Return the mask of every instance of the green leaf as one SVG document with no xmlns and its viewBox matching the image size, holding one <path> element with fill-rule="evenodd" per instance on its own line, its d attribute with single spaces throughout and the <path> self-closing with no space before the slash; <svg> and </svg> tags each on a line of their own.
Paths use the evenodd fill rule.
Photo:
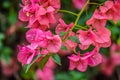
<svg viewBox="0 0 120 80">
<path fill-rule="evenodd" d="M 1 50 L 2 55 L 1 53 L 0 58 L 4 60 L 7 64 L 10 64 L 10 59 L 12 51 L 9 47 L 3 47 Z"/>
<path fill-rule="evenodd" d="M 63 50 L 67 50 L 66 46 L 62 45 L 61 48 Z"/>
<path fill-rule="evenodd" d="M 4 1 L 3 3 L 3 7 L 6 8 L 10 8 L 11 3 L 8 1 Z"/>
<path fill-rule="evenodd" d="M 57 54 L 52 54 L 52 59 L 59 65 L 61 65 L 61 60 L 59 55 Z"/>
<path fill-rule="evenodd" d="M 30 64 L 26 65 L 25 66 L 25 73 L 27 73 L 30 68 L 35 62 L 38 58 L 42 56 L 42 54 L 39 54 L 39 55 L 34 58 L 34 59 Z"/>
<path fill-rule="evenodd" d="M 60 32 L 60 36 L 63 37 L 66 33 L 67 32 L 62 32 L 64 31 Z"/>
<path fill-rule="evenodd" d="M 117 40 L 117 44 L 120 44 L 120 35 L 119 38 Z"/>
<path fill-rule="evenodd" d="M 47 55 L 42 59 L 41 59 L 38 66 L 39 66 L 42 71 L 49 58 L 49 55 Z"/>
<path fill-rule="evenodd" d="M 5 39 L 5 35 L 2 33 L 0 33 L 0 40 L 1 40 Z"/>
<path fill-rule="evenodd" d="M 77 43 L 80 43 L 79 39 L 75 36 L 72 36 L 68 38 L 70 40 Z"/>
</svg>

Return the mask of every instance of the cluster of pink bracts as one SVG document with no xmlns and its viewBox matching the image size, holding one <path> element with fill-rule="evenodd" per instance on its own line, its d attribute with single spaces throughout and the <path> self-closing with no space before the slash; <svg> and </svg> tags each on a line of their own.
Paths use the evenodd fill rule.
<svg viewBox="0 0 120 80">
<path fill-rule="evenodd" d="M 22 0 L 22 5 L 20 5 L 22 9 L 20 10 L 19 15 L 19 19 L 22 21 L 28 22 L 27 28 L 29 28 L 29 29 L 26 33 L 26 40 L 31 44 L 29 45 L 19 46 L 18 60 L 23 64 L 30 64 L 34 57 L 40 54 L 46 55 L 50 53 L 54 54 L 60 51 L 62 45 L 71 47 L 72 50 L 75 51 L 78 45 L 81 50 L 85 50 L 88 49 L 90 45 L 94 46 L 95 47 L 93 51 L 89 52 L 87 52 L 82 55 L 81 55 L 79 51 L 77 55 L 73 54 L 69 57 L 68 58 L 70 61 L 70 65 L 69 69 L 72 70 L 75 68 L 76 68 L 80 71 L 86 71 L 88 65 L 91 66 L 95 66 L 102 62 L 102 57 L 98 50 L 102 47 L 104 47 L 105 48 L 110 46 L 111 44 L 110 36 L 111 34 L 110 32 L 105 26 L 107 20 L 112 20 L 116 23 L 120 18 L 120 2 L 118 1 L 106 1 L 105 4 L 99 7 L 99 11 L 97 8 L 95 11 L 91 19 L 88 20 L 86 24 L 90 26 L 88 30 L 78 30 L 76 33 L 71 31 L 72 32 L 68 35 L 71 36 L 75 36 L 79 39 L 80 43 L 72 42 L 72 41 L 67 39 L 65 42 L 62 42 L 62 38 L 64 37 L 60 37 L 60 32 L 68 32 L 74 25 L 74 23 L 67 25 L 62 19 L 56 20 L 55 15 L 59 12 L 57 12 L 60 8 L 60 0 Z M 58 22 L 60 23 L 54 28 L 56 35 L 52 33 L 51 28 L 52 28 L 51 24 L 55 24 Z"/>
<path fill-rule="evenodd" d="M 81 50 L 85 50 L 89 48 L 90 44 L 91 45 L 95 46 L 94 50 L 90 52 L 84 53 L 83 57 L 82 55 L 81 57 L 79 53 L 77 56 L 73 54 L 70 58 L 69 56 L 70 62 L 70 68 L 72 71 L 75 67 L 76 68 L 80 71 L 86 71 L 88 65 L 93 66 L 95 66 L 102 62 L 102 57 L 100 53 L 99 54 L 99 50 L 102 46 L 103 47 L 105 48 L 110 46 L 111 45 L 111 41 L 110 36 L 111 34 L 109 30 L 105 27 L 107 20 L 113 20 L 116 24 L 117 22 L 120 18 L 120 10 L 117 9 L 120 9 L 120 2 L 118 1 L 106 1 L 103 6 L 100 6 L 98 11 L 98 9 L 96 9 L 93 15 L 86 23 L 87 25 L 91 25 L 90 26 L 89 30 L 86 31 L 82 30 L 78 30 L 77 33 L 77 37 L 78 37 L 80 42 L 79 46 Z"/>
<path fill-rule="evenodd" d="M 57 14 L 57 10 L 59 10 L 60 6 L 60 0 L 22 0 L 22 5 L 19 5 L 23 8 L 19 11 L 19 18 L 21 21 L 25 21 L 30 23 L 26 27 L 30 29 L 26 32 L 26 39 L 30 44 L 31 45 L 26 45 L 22 47 L 20 45 L 19 48 L 20 51 L 18 55 L 18 60 L 24 64 L 30 64 L 32 60 L 36 55 L 41 54 L 48 54 L 49 52 L 51 53 L 55 53 L 59 51 L 61 47 L 62 42 L 61 41 L 61 37 L 60 39 L 59 35 L 53 35 L 51 31 L 50 30 L 50 26 L 51 28 L 50 24 L 54 24 L 56 23 L 55 14 Z M 40 50 L 41 48 L 41 52 Z"/>
</svg>

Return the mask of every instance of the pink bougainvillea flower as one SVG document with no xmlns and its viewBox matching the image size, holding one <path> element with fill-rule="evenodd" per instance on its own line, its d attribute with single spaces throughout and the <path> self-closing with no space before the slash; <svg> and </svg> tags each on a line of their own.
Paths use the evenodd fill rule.
<svg viewBox="0 0 120 80">
<path fill-rule="evenodd" d="M 49 38 L 49 42 L 47 46 L 47 50 L 53 53 L 55 53 L 59 51 L 61 47 L 62 42 L 60 37 L 58 35 L 54 35 L 50 40 Z"/>
<path fill-rule="evenodd" d="M 50 52 L 55 53 L 59 51 L 61 47 L 61 42 L 62 44 L 60 37 L 57 35 L 53 36 L 51 32 L 49 31 L 44 32 L 39 29 L 31 29 L 26 33 L 26 37 L 27 41 L 31 43 L 32 45 L 42 47 L 40 48 L 45 48 Z"/>
<path fill-rule="evenodd" d="M 21 21 L 29 21 L 30 19 L 35 17 L 35 13 L 36 11 L 39 7 L 39 5 L 37 4 L 28 4 L 21 7 L 23 8 L 19 11 L 19 15 L 18 16 Z"/>
<path fill-rule="evenodd" d="M 82 59 L 80 56 L 80 53 L 76 54 L 78 55 L 72 54 L 73 55 L 67 58 L 70 60 L 70 64 L 69 69 L 72 70 L 76 68 L 78 68 L 76 69 L 83 72 L 86 71 L 88 63 L 86 59 Z"/>
<path fill-rule="evenodd" d="M 104 5 L 102 6 L 100 6 L 100 11 L 105 14 L 107 15 L 108 20 L 113 20 L 116 24 L 120 18 L 120 12 L 119 14 L 120 10 L 119 11 L 120 7 L 120 5 L 119 7 L 120 3 L 117 1 L 115 1 L 115 3 L 112 1 L 106 1 Z M 116 2 L 117 2 L 117 3 L 116 4 Z"/>
<path fill-rule="evenodd" d="M 46 9 L 42 6 L 40 6 L 38 10 L 36 12 L 36 16 L 40 24 L 45 25 L 45 24 L 54 23 L 56 22 L 56 20 L 54 16 L 54 13 L 55 9 L 51 6 L 47 7 Z"/>
<path fill-rule="evenodd" d="M 70 31 L 69 30 L 72 28 L 73 24 L 74 23 L 70 23 L 68 26 L 64 21 L 65 20 L 59 19 L 60 24 L 57 25 L 56 30 L 55 30 L 57 34 L 61 34 L 59 33 L 63 31 L 64 32 Z"/>
<path fill-rule="evenodd" d="M 51 6 L 57 10 L 61 9 L 60 8 L 60 0 L 49 0 L 50 2 L 50 6 Z"/>
<path fill-rule="evenodd" d="M 111 38 L 110 40 L 111 32 L 110 33 L 109 29 L 105 28 L 101 28 L 100 31 L 94 31 L 93 35 L 94 35 L 94 41 L 93 45 L 96 45 L 97 49 L 101 48 L 99 47 L 104 47 L 105 48 L 110 46 L 111 44 Z M 95 33 L 96 34 L 94 34 L 94 33 Z"/>
<path fill-rule="evenodd" d="M 38 51 L 35 51 L 35 47 L 33 45 L 33 47 L 30 45 L 26 45 L 28 46 L 25 46 L 21 47 L 23 46 L 18 46 L 19 50 L 19 52 L 17 56 L 19 63 L 20 61 L 23 65 L 26 64 L 30 64 L 32 60 L 36 54 L 40 54 L 39 53 Z"/>
<path fill-rule="evenodd" d="M 113 20 L 116 24 L 118 21 L 119 19 L 120 21 L 120 0 L 116 0 L 113 8 L 114 11 Z"/>
<path fill-rule="evenodd" d="M 47 48 L 49 41 L 49 39 L 53 38 L 52 37 L 52 33 L 50 31 L 46 31 L 46 33 L 45 31 L 43 35 L 40 35 L 39 39 L 38 37 L 38 45 L 43 48 Z"/>
<path fill-rule="evenodd" d="M 109 30 L 105 28 L 101 28 L 101 30 L 97 31 L 96 30 L 92 30 L 92 28 L 91 28 L 87 31 L 80 30 L 76 33 L 78 33 L 78 37 L 81 43 L 79 46 L 82 50 L 84 50 L 88 48 L 91 44 L 95 46 L 99 49 L 101 47 L 106 47 L 110 46 L 111 42 L 110 37 L 111 34 Z"/>
<path fill-rule="evenodd" d="M 114 13 L 114 8 L 113 10 L 114 5 L 113 1 L 106 1 L 104 5 L 102 6 L 100 6 L 100 11 L 105 14 L 106 14 L 109 20 L 113 19 Z"/>
<path fill-rule="evenodd" d="M 45 7 L 51 6 L 57 10 L 61 9 L 60 8 L 60 0 L 39 0 L 39 4 L 40 2 L 42 6 Z"/>
<path fill-rule="evenodd" d="M 77 9 L 82 9 L 82 8 L 87 1 L 88 0 L 72 0 L 74 5 Z"/>
<path fill-rule="evenodd" d="M 78 37 L 81 44 L 78 46 L 83 50 L 84 50 L 88 48 L 94 41 L 92 39 L 91 40 L 92 36 L 90 32 L 91 29 L 90 29 L 87 31 L 80 30 L 76 33 L 78 33 Z"/>
<path fill-rule="evenodd" d="M 28 28 L 37 28 L 44 31 L 48 29 L 49 28 L 50 28 L 48 24 L 43 25 L 39 23 L 40 22 L 36 19 L 34 20 L 30 20 L 27 26 L 25 27 Z"/>
<path fill-rule="evenodd" d="M 29 19 L 29 18 L 23 11 L 23 10 L 22 8 L 19 12 L 18 18 L 22 21 L 28 21 Z"/>
<path fill-rule="evenodd" d="M 36 73 L 37 77 L 37 80 L 54 80 L 53 71 L 53 70 L 47 67 L 43 67 L 45 68 L 42 70 L 38 69 Z"/>
<path fill-rule="evenodd" d="M 93 51 L 85 53 L 82 58 L 89 60 L 88 61 L 88 65 L 93 66 L 95 66 L 101 63 L 102 61 L 102 57 L 100 53 L 98 52 L 96 48 L 93 50 Z"/>
<path fill-rule="evenodd" d="M 93 36 L 94 34 L 93 38 L 94 37 L 96 42 L 101 43 L 107 42 L 110 41 L 110 37 L 111 33 L 109 30 L 110 29 L 105 28 L 101 28 L 100 31 L 94 31 L 93 29 Z M 91 33 L 92 33 L 92 32 L 91 31 Z"/>
<path fill-rule="evenodd" d="M 106 13 L 109 9 L 113 8 L 114 4 L 113 1 L 106 1 L 103 6 L 100 6 L 100 9 L 102 13 Z"/>
<path fill-rule="evenodd" d="M 27 31 L 26 34 L 26 38 L 29 43 L 38 43 L 39 39 L 40 36 L 45 35 L 42 33 L 44 32 L 39 29 L 31 29 Z"/>
<path fill-rule="evenodd" d="M 102 56 L 101 55 L 95 47 L 93 51 L 84 53 L 83 57 L 82 55 L 81 57 L 79 52 L 78 55 L 74 55 L 74 53 L 72 56 L 68 57 L 70 61 L 70 65 L 69 69 L 72 70 L 76 68 L 80 71 L 84 72 L 85 71 L 86 71 L 88 65 L 93 66 L 91 67 L 96 66 L 102 62 Z"/>
<path fill-rule="evenodd" d="M 106 15 L 105 14 L 100 12 L 96 9 L 94 12 L 93 16 L 85 23 L 88 25 L 92 25 L 94 28 L 98 30 L 102 27 L 102 28 L 105 27 L 107 19 L 108 19 Z"/>
</svg>

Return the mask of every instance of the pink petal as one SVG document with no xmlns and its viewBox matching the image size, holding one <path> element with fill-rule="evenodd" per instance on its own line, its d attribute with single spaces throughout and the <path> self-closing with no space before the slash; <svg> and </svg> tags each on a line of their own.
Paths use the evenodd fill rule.
<svg viewBox="0 0 120 80">
<path fill-rule="evenodd" d="M 69 70 L 71 70 L 75 69 L 76 66 L 75 63 L 76 62 L 70 61 L 69 68 Z"/>
<path fill-rule="evenodd" d="M 90 45 L 85 45 L 79 44 L 79 46 L 81 50 L 85 50 L 89 48 Z"/>
<path fill-rule="evenodd" d="M 48 18 L 50 23 L 55 23 L 56 21 L 55 17 L 53 13 L 48 13 Z"/>
<path fill-rule="evenodd" d="M 19 12 L 18 18 L 22 21 L 28 21 L 29 19 L 29 17 L 27 16 L 25 12 L 24 13 L 22 8 Z"/>
<path fill-rule="evenodd" d="M 27 60 L 27 64 L 30 64 L 33 59 L 33 58 L 35 55 L 35 53 L 32 53 L 31 57 L 30 55 L 29 58 Z"/>
<path fill-rule="evenodd" d="M 51 6 L 50 5 L 47 9 L 47 13 L 50 13 L 55 11 L 55 9 Z"/>
<path fill-rule="evenodd" d="M 94 55 L 89 58 L 88 59 L 88 64 L 91 66 L 95 66 L 101 63 L 102 61 L 102 57 L 100 53 L 95 53 Z"/>
<path fill-rule="evenodd" d="M 61 47 L 61 40 L 59 36 L 57 35 L 56 34 L 53 38 L 52 42 L 49 43 L 47 47 L 48 51 L 55 53 L 59 51 Z"/>
<path fill-rule="evenodd" d="M 87 60 L 81 60 L 79 63 L 79 65 L 77 67 L 78 70 L 82 72 L 85 72 L 87 69 L 88 64 Z"/>
</svg>

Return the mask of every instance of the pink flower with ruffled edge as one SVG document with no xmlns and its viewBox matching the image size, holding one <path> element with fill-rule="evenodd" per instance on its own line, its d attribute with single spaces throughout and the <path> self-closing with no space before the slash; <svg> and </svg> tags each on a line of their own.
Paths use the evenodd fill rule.
<svg viewBox="0 0 120 80">
<path fill-rule="evenodd" d="M 30 0 L 31 1 L 23 0 L 22 3 L 23 1 L 23 5 L 21 5 L 22 9 L 19 11 L 19 15 L 18 16 L 21 21 L 28 21 L 33 18 L 35 18 L 35 13 L 36 11 L 39 7 L 39 5 L 34 3 Z"/>
<path fill-rule="evenodd" d="M 36 17 L 41 25 L 48 25 L 50 23 L 55 23 L 56 21 L 55 16 L 54 18 L 54 13 L 55 9 L 51 6 L 49 6 L 46 8 L 45 8 L 42 6 L 40 6 L 38 10 L 36 12 Z"/>
<path fill-rule="evenodd" d="M 120 21 L 120 0 L 116 0 L 114 4 L 114 8 L 113 6 L 114 10 L 113 20 L 116 24 L 118 21 L 119 19 Z"/>
<path fill-rule="evenodd" d="M 96 30 L 92 30 L 92 28 L 91 28 L 87 31 L 80 30 L 76 33 L 78 33 L 78 37 L 81 43 L 80 42 L 79 47 L 83 50 L 87 49 L 91 44 L 97 47 L 98 50 L 100 47 L 109 47 L 111 44 L 110 36 L 111 34 L 109 30 L 105 28 L 101 28 L 101 30 L 97 31 Z"/>
<path fill-rule="evenodd" d="M 80 57 L 80 53 L 76 54 L 78 55 L 73 54 L 67 58 L 70 60 L 70 64 L 69 69 L 72 70 L 76 68 L 78 68 L 76 69 L 83 72 L 86 71 L 88 64 L 87 60 Z"/>
<path fill-rule="evenodd" d="M 85 23 L 88 25 L 92 25 L 95 29 L 99 30 L 101 28 L 105 27 L 107 19 L 108 19 L 106 14 L 100 12 L 96 9 L 93 14 L 93 16 Z"/>
<path fill-rule="evenodd" d="M 53 53 L 55 53 L 59 51 L 61 47 L 62 42 L 60 37 L 58 36 L 60 35 L 54 35 L 50 40 L 49 38 L 49 42 L 47 46 L 47 50 Z"/>
<path fill-rule="evenodd" d="M 67 58 L 70 60 L 70 64 L 69 69 L 72 70 L 76 68 L 78 68 L 76 69 L 83 72 L 87 70 L 87 66 L 89 65 L 93 67 L 94 66 L 96 66 L 102 62 L 102 57 L 100 53 L 98 52 L 96 48 L 95 47 L 93 51 L 84 53 L 83 56 L 80 56 L 80 53 L 76 54 L 78 55 L 72 54 L 73 55 Z"/>
<path fill-rule="evenodd" d="M 56 11 L 60 9 L 60 0 L 39 0 L 39 2 L 40 2 L 42 6 L 46 7 L 47 6 L 53 6 L 51 7 L 55 8 Z"/>
<path fill-rule="evenodd" d="M 110 20 L 114 18 L 114 15 L 116 15 L 115 12 L 114 4 L 113 1 L 106 1 L 104 5 L 102 6 L 100 6 L 100 12 L 107 15 L 108 20 Z"/>
<path fill-rule="evenodd" d="M 77 9 L 82 9 L 82 8 L 87 1 L 88 0 L 72 0 L 72 1 L 74 5 Z"/>
<path fill-rule="evenodd" d="M 26 34 L 26 38 L 29 43 L 38 43 L 39 42 L 39 38 L 44 35 L 43 31 L 42 31 L 39 29 L 31 29 L 27 31 Z"/>
<path fill-rule="evenodd" d="M 26 45 L 28 46 L 21 46 L 23 47 L 19 46 L 18 45 L 19 51 L 19 52 L 17 56 L 19 63 L 20 61 L 23 65 L 26 64 L 30 64 L 31 62 L 35 55 L 36 56 L 38 53 L 39 55 L 39 51 L 35 48 L 37 47 L 30 45 Z M 36 50 L 35 51 L 35 49 L 36 49 Z"/>
<path fill-rule="evenodd" d="M 60 22 L 57 26 L 55 31 L 57 32 L 55 33 L 59 35 L 61 31 L 62 32 L 63 30 L 63 32 L 67 32 L 68 31 L 72 28 L 74 24 L 72 23 L 71 22 L 68 26 L 64 21 L 65 20 L 59 19 L 59 23 Z"/>
<path fill-rule="evenodd" d="M 96 48 L 94 48 L 94 50 L 90 52 L 85 53 L 82 58 L 85 59 L 87 59 L 88 63 L 88 65 L 92 66 L 92 67 L 96 66 L 102 62 L 102 57 L 100 53 L 98 52 Z"/>
<path fill-rule="evenodd" d="M 79 45 L 80 49 L 84 50 L 88 48 L 92 43 L 93 45 L 93 40 L 90 38 L 93 38 L 91 34 L 90 35 L 90 30 L 92 29 L 90 29 L 87 31 L 80 30 L 77 32 L 80 43 Z"/>
<path fill-rule="evenodd" d="M 59 51 L 61 47 L 61 43 L 62 43 L 61 39 L 58 35 L 54 35 L 54 37 L 50 31 L 48 31 L 44 32 L 39 29 L 30 29 L 26 34 L 26 38 L 28 42 L 29 42 L 35 46 L 39 46 L 40 47 L 45 48 L 50 52 L 55 53 Z"/>
<path fill-rule="evenodd" d="M 49 4 L 50 2 L 50 6 L 51 6 L 57 10 L 61 9 L 60 8 L 60 0 L 50 0 Z"/>
</svg>

